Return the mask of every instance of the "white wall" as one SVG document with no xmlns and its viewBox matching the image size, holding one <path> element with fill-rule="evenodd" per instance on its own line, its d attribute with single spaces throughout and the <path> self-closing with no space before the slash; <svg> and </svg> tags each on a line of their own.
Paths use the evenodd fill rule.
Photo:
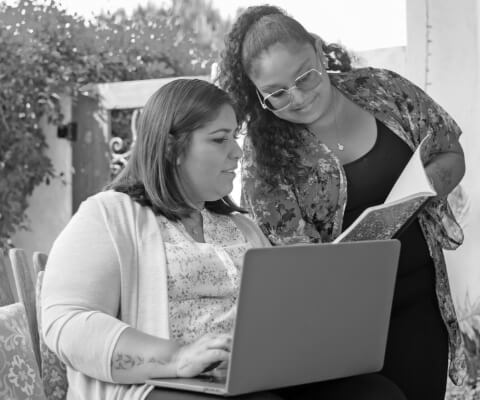
<svg viewBox="0 0 480 400">
<path fill-rule="evenodd" d="M 358 58 L 354 65 L 359 67 L 364 66 L 371 66 L 379 68 L 383 68 L 391 70 L 405 76 L 406 72 L 406 46 L 396 46 L 398 47 L 382 48 L 364 51 L 358 51 L 353 54 Z"/>
<path fill-rule="evenodd" d="M 50 185 L 42 184 L 36 187 L 32 195 L 28 200 L 29 206 L 27 213 L 30 229 L 29 231 L 19 231 L 13 236 L 12 240 L 15 247 L 25 248 L 30 261 L 34 251 L 40 251 L 48 253 L 54 240 L 72 216 L 72 192 L 71 188 L 72 176 L 72 151 L 71 144 L 68 140 L 57 137 L 57 127 L 47 123 L 44 117 L 41 124 L 48 146 L 47 155 L 52 161 L 56 177 L 50 180 Z M 64 122 L 70 121 L 72 105 L 70 97 L 61 97 L 62 111 L 65 117 Z M 58 176 L 63 172 L 63 177 Z"/>
<path fill-rule="evenodd" d="M 468 195 L 468 212 L 461 222 L 464 228 L 465 236 L 464 244 L 458 250 L 445 252 L 454 299 L 457 307 L 465 308 L 466 295 L 468 291 L 471 300 L 480 298 L 480 182 L 478 175 L 480 168 L 480 80 L 479 76 L 480 66 L 480 13 L 478 0 L 463 0 L 456 2 L 445 0 L 407 0 L 407 46 L 358 52 L 358 66 L 374 66 L 393 70 L 405 76 L 423 89 L 451 114 L 463 130 L 461 141 L 465 154 L 467 169 L 462 184 Z"/>
<path fill-rule="evenodd" d="M 465 242 L 458 250 L 446 252 L 447 262 L 452 289 L 457 305 L 463 306 L 465 302 L 465 293 L 468 291 L 472 298 L 480 298 L 480 186 L 478 177 L 480 169 L 480 84 L 479 79 L 480 61 L 480 16 L 478 0 L 427 0 L 423 1 L 407 0 L 407 63 L 406 76 L 423 88 L 450 113 L 459 124 L 463 131 L 461 142 L 465 152 L 467 170 L 462 183 L 470 198 L 470 209 L 465 222 Z"/>
</svg>

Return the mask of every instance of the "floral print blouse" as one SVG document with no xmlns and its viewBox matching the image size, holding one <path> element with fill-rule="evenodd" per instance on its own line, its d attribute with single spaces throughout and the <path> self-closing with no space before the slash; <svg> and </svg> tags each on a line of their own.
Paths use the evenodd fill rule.
<svg viewBox="0 0 480 400">
<path fill-rule="evenodd" d="M 244 144 L 244 156 L 242 162 L 242 197 L 246 207 L 250 209 L 255 220 L 273 244 L 286 244 L 304 242 L 330 242 L 340 234 L 347 195 L 345 171 L 334 153 L 315 137 L 305 133 L 305 146 L 300 150 L 302 163 L 311 173 L 289 177 L 289 185 L 279 178 L 276 187 L 269 186 L 258 176 L 254 162 L 255 154 L 247 134 Z M 329 74 L 332 84 L 348 98 L 382 122 L 403 140 L 414 151 L 424 137 L 430 133 L 433 138 L 429 140 L 422 157 L 425 164 L 437 152 L 448 148 L 449 144 L 458 138 L 461 132 L 454 120 L 422 90 L 401 76 L 391 71 L 372 68 L 363 68 L 344 73 Z M 461 335 L 452 300 L 442 248 L 452 250 L 463 242 L 463 234 L 445 198 L 437 198 L 430 201 L 418 217 L 436 268 L 436 292 L 442 316 L 449 333 L 450 351 L 449 373 L 452 380 L 459 385 L 466 378 L 465 357 Z"/>
<path fill-rule="evenodd" d="M 171 337 L 181 343 L 190 343 L 199 337 L 207 333 L 228 333 L 232 331 L 236 308 L 236 301 L 239 289 L 240 271 L 246 250 L 251 246 L 246 240 L 234 221 L 229 216 L 212 213 L 204 209 L 202 212 L 205 243 L 196 242 L 187 232 L 181 222 L 173 222 L 161 216 L 158 217 L 164 241 L 167 263 L 167 276 L 169 311 L 169 325 Z"/>
</svg>

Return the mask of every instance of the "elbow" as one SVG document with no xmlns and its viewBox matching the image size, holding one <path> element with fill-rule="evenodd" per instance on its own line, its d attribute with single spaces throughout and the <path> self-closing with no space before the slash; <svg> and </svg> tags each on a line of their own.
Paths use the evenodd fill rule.
<svg viewBox="0 0 480 400">
<path fill-rule="evenodd" d="M 40 334 L 48 348 L 56 354 L 58 355 L 58 348 L 56 339 L 58 336 L 57 322 L 55 317 L 52 315 L 51 308 L 47 308 L 42 305 L 41 314 L 41 329 Z"/>
<path fill-rule="evenodd" d="M 67 334 L 69 321 L 75 317 L 66 312 L 58 306 L 51 306 L 49 307 L 42 307 L 42 311 L 41 322 L 42 320 L 41 334 L 46 345 L 51 351 L 55 353 L 60 360 L 65 364 L 71 367 L 72 365 L 70 361 L 72 350 L 75 350 L 75 345 L 69 340 Z"/>
<path fill-rule="evenodd" d="M 463 154 L 463 152 L 460 156 L 459 154 L 459 173 L 460 177 L 459 182 L 464 176 L 466 171 L 466 167 L 465 158 Z"/>
<path fill-rule="evenodd" d="M 454 152 L 456 153 L 452 153 L 454 160 L 452 164 L 452 177 L 453 175 L 455 181 L 453 186 L 452 189 L 458 185 L 463 178 L 465 174 L 466 170 L 466 166 L 465 159 L 463 152 Z"/>
<path fill-rule="evenodd" d="M 466 166 L 464 152 L 462 147 L 459 142 L 457 142 L 453 145 L 453 149 L 451 151 L 455 158 L 455 160 L 453 164 L 455 169 L 457 173 L 458 180 L 457 184 L 459 183 L 464 176 L 466 171 Z"/>
<path fill-rule="evenodd" d="M 80 306 L 67 306 L 59 304 L 42 306 L 42 317 L 44 322 L 42 326 L 42 334 L 46 344 L 58 357 L 64 363 L 71 368 L 93 378 L 112 383 L 111 370 L 111 359 L 114 347 L 121 333 L 128 325 L 105 313 Z"/>
</svg>

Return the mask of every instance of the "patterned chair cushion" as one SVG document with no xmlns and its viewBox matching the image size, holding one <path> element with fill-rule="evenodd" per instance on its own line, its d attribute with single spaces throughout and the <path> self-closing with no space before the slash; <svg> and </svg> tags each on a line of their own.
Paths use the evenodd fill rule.
<svg viewBox="0 0 480 400">
<path fill-rule="evenodd" d="M 35 400 L 45 400 L 45 396 L 43 391 L 43 387 L 33 349 L 25 309 L 22 303 L 16 303 L 6 306 L 0 307 L 0 399 L 5 400 L 20 400 L 24 399 Z"/>
<path fill-rule="evenodd" d="M 40 298 L 43 280 L 44 271 L 40 271 L 38 274 L 36 286 L 36 297 L 37 317 L 40 340 L 41 370 L 44 390 L 48 400 L 63 400 L 66 398 L 68 386 L 66 367 L 64 363 L 57 357 L 55 353 L 50 350 L 45 343 L 41 331 L 42 326 L 40 317 L 41 315 Z"/>
</svg>

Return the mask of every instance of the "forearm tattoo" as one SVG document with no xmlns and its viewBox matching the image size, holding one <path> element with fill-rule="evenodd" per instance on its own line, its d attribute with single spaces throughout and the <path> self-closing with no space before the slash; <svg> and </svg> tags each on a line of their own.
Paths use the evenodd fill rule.
<svg viewBox="0 0 480 400">
<path fill-rule="evenodd" d="M 142 365 L 148 363 L 154 363 L 164 365 L 167 363 L 163 360 L 153 357 L 147 359 L 141 356 L 121 353 L 116 353 L 112 361 L 112 368 L 116 370 L 126 370 L 134 368 Z"/>
</svg>

